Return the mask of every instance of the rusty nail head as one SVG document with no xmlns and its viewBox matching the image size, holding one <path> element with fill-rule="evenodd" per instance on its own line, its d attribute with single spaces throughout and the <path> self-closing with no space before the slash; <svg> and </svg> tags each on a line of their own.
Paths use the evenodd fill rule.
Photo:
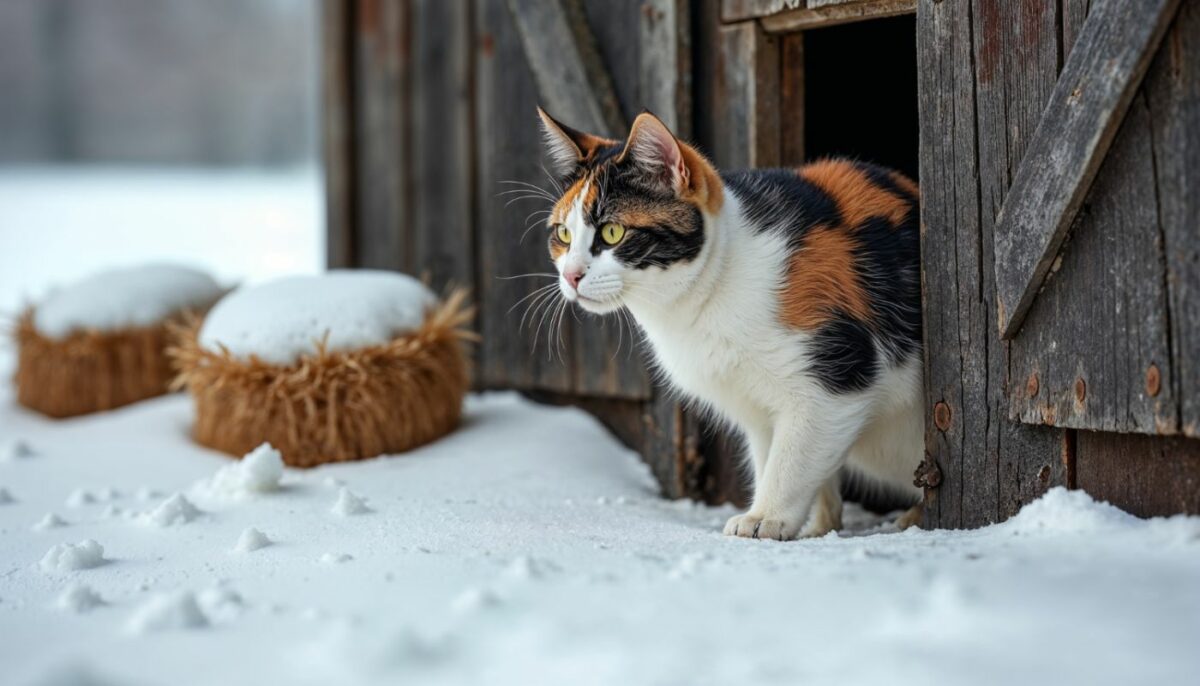
<svg viewBox="0 0 1200 686">
<path fill-rule="evenodd" d="M 944 402 L 937 402 L 934 408 L 934 422 L 937 428 L 943 432 L 948 431 L 950 427 L 952 414 L 949 406 Z"/>
<path fill-rule="evenodd" d="M 1032 372 L 1028 378 L 1026 388 L 1028 397 L 1032 398 L 1038 395 L 1040 388 L 1039 380 L 1037 372 Z"/>
<path fill-rule="evenodd" d="M 1145 389 L 1147 393 L 1150 397 L 1156 397 L 1159 393 L 1161 389 L 1161 374 L 1157 365 L 1152 363 L 1147 370 L 1146 374 Z"/>
<path fill-rule="evenodd" d="M 1040 482 L 1044 484 L 1049 482 L 1050 477 L 1051 473 L 1051 468 L 1047 465 L 1043 465 L 1038 472 L 1037 477 Z"/>
<path fill-rule="evenodd" d="M 1083 403 L 1086 397 L 1086 383 L 1082 377 L 1077 377 L 1074 387 L 1075 398 L 1078 403 Z"/>
</svg>

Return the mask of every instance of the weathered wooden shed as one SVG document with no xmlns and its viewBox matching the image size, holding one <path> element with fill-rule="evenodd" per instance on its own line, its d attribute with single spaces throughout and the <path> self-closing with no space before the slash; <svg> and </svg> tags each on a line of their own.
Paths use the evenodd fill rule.
<svg viewBox="0 0 1200 686">
<path fill-rule="evenodd" d="M 612 320 L 565 316 L 550 337 L 544 319 L 521 323 L 522 303 L 544 281 L 524 275 L 548 270 L 540 228 L 524 234 L 537 202 L 510 201 L 508 181 L 547 187 L 534 105 L 581 129 L 618 135 L 641 109 L 650 109 L 725 167 L 793 165 L 825 154 L 852 154 L 893 166 L 921 179 L 927 395 L 927 459 L 919 477 L 927 487 L 927 524 L 957 528 L 1001 520 L 1053 485 L 1080 487 L 1142 515 L 1200 510 L 1200 0 L 324 0 L 324 113 L 330 264 L 428 272 L 436 285 L 469 284 L 479 303 L 476 387 L 515 388 L 543 401 L 578 404 L 594 413 L 647 459 L 667 496 L 741 501 L 746 495 L 735 465 L 737 442 L 699 419 L 654 383 L 628 331 Z"/>
</svg>

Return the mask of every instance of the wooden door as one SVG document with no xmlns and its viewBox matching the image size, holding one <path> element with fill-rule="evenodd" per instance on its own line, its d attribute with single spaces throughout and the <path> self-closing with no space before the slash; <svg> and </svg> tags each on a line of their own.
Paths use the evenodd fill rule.
<svg viewBox="0 0 1200 686">
<path fill-rule="evenodd" d="M 927 518 L 935 526 L 973 526 L 1005 518 L 1053 485 L 1080 487 L 1141 515 L 1200 510 L 1200 341 L 1200 120 L 1200 1 L 1174 0 L 922 0 L 918 6 L 921 121 L 921 169 L 927 377 L 929 469 Z"/>
</svg>

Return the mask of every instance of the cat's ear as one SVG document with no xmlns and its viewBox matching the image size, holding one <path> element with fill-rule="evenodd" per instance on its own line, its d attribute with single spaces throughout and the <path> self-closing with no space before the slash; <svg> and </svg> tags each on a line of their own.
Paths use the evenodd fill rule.
<svg viewBox="0 0 1200 686">
<path fill-rule="evenodd" d="M 568 176 L 582 163 L 590 158 L 602 147 L 617 145 L 616 141 L 578 131 L 560 123 L 548 115 L 542 108 L 538 107 L 537 111 L 541 121 L 544 139 L 555 171 L 559 176 Z"/>
<path fill-rule="evenodd" d="M 653 182 L 672 191 L 677 195 L 684 195 L 691 184 L 691 172 L 682 146 L 662 121 L 650 112 L 643 112 L 634 121 L 623 153 L 618 162 L 630 161 L 643 171 Z"/>
</svg>

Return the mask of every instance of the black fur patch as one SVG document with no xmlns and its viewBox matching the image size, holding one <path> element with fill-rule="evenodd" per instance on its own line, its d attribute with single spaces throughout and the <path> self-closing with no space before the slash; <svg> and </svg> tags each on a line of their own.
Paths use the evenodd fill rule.
<svg viewBox="0 0 1200 686">
<path fill-rule="evenodd" d="M 792 169 L 765 169 L 761 170 L 742 170 L 721 175 L 727 187 L 736 195 L 749 222 L 759 232 L 774 230 L 785 232 L 792 247 L 798 246 L 808 230 L 817 225 L 839 226 L 842 219 L 835 200 L 816 185 L 802 178 Z"/>
<path fill-rule="evenodd" d="M 879 367 L 872 331 L 864 324 L 839 311 L 833 319 L 816 331 L 811 342 L 810 373 L 831 393 L 844 393 L 864 390 L 870 386 L 878 376 Z"/>
<path fill-rule="evenodd" d="M 920 290 L 919 233 L 914 221 L 901 227 L 894 227 L 884 218 L 877 217 L 866 220 L 856 231 L 855 235 L 859 242 L 855 254 L 858 273 L 871 302 L 874 314 L 873 327 L 880 345 L 891 364 L 897 364 L 920 349 L 922 328 Z"/>
</svg>

